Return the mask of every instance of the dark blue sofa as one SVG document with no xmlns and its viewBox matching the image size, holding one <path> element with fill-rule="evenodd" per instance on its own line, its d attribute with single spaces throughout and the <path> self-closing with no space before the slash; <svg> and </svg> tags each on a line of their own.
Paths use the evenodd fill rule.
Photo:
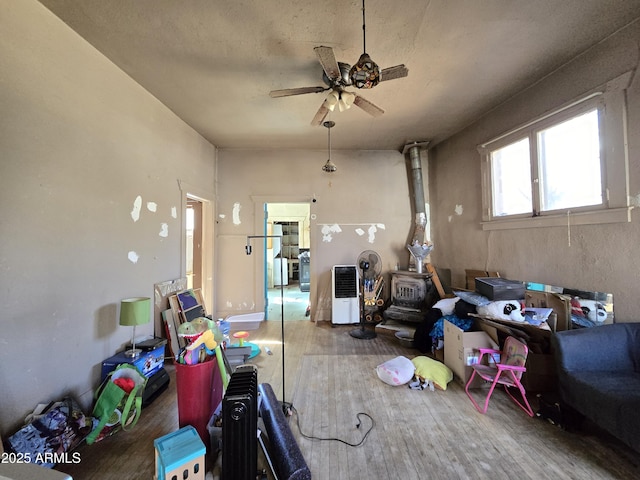
<svg viewBox="0 0 640 480">
<path fill-rule="evenodd" d="M 603 326 L 558 332 L 551 337 L 554 350 L 557 368 L 559 393 L 562 400 L 596 424 L 624 442 L 634 449 L 640 452 L 640 323 L 619 323 Z"/>
</svg>

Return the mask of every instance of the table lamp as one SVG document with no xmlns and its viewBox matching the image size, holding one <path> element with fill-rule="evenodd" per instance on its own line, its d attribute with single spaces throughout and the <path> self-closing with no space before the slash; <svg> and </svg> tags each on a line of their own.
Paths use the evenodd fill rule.
<svg viewBox="0 0 640 480">
<path fill-rule="evenodd" d="M 119 324 L 123 326 L 133 326 L 132 341 L 132 349 L 125 351 L 125 356 L 134 358 L 140 355 L 141 350 L 135 348 L 135 326 L 145 324 L 150 321 L 150 298 L 146 297 L 134 297 L 121 300 L 120 319 Z"/>
</svg>

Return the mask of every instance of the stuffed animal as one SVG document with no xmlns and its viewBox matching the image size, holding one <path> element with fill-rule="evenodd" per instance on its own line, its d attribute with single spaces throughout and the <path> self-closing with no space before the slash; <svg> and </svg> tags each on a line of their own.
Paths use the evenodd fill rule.
<svg viewBox="0 0 640 480">
<path fill-rule="evenodd" d="M 583 316 L 592 322 L 599 324 L 604 322 L 607 317 L 607 313 L 604 307 L 601 303 L 594 300 L 589 300 L 581 298 L 575 297 L 574 299 L 577 303 Z M 573 307 L 574 303 L 572 299 L 572 313 L 574 313 Z"/>
<path fill-rule="evenodd" d="M 217 344 L 214 338 L 214 335 L 212 331 L 208 329 L 198 336 L 191 344 L 187 346 L 187 350 L 193 350 L 204 344 L 206 348 L 208 353 L 212 351 L 216 348 Z"/>
<path fill-rule="evenodd" d="M 590 308 L 586 316 L 591 320 L 597 323 L 603 323 L 607 318 L 607 313 L 602 304 L 593 300 L 593 308 Z M 583 307 L 584 310 L 584 304 Z"/>
<path fill-rule="evenodd" d="M 513 321 L 518 322 L 524 322 L 525 318 L 523 314 L 523 306 L 520 300 L 506 300 L 502 301 L 494 301 L 487 305 L 477 307 L 477 313 L 480 315 L 496 319 Z"/>
<path fill-rule="evenodd" d="M 204 344 L 209 351 L 213 351 L 218 343 L 222 339 L 222 335 L 215 321 L 202 317 L 200 317 L 188 322 L 182 323 L 178 328 L 178 335 L 187 339 L 191 342 L 187 349 L 189 350 L 193 350 L 203 344 Z"/>
</svg>

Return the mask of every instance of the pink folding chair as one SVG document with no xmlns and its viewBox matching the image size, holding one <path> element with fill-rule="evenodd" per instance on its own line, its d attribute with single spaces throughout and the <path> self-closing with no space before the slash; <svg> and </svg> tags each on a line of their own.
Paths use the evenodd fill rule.
<svg viewBox="0 0 640 480">
<path fill-rule="evenodd" d="M 498 384 L 502 385 L 507 393 L 515 403 L 531 417 L 535 415 L 527 399 L 525 389 L 521 382 L 522 375 L 526 370 L 525 365 L 528 353 L 527 346 L 513 337 L 508 337 L 505 341 L 503 351 L 481 348 L 479 363 L 472 366 L 473 371 L 465 387 L 465 391 L 477 410 L 482 414 L 486 413 L 491 395 Z M 492 382 L 482 408 L 478 404 L 469 391 L 471 385 L 476 375 L 478 375 L 487 382 Z M 523 401 L 518 400 L 511 392 L 510 387 L 519 389 Z M 493 361 L 482 364 L 485 356 L 490 356 Z M 497 354 L 501 355 L 499 363 L 495 361 Z"/>
</svg>

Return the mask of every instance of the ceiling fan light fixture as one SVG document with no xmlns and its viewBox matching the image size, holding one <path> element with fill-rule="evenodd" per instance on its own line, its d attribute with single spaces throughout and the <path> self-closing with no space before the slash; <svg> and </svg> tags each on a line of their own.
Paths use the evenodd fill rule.
<svg viewBox="0 0 640 480">
<path fill-rule="evenodd" d="M 326 98 L 325 100 L 325 104 L 327 108 L 331 111 L 334 111 L 336 105 L 338 104 L 339 100 L 339 95 L 337 91 L 333 90 L 332 90 Z"/>
<path fill-rule="evenodd" d="M 318 86 L 283 89 L 270 91 L 270 96 L 275 98 L 312 93 L 324 92 L 330 90 L 329 94 L 323 99 L 319 108 L 311 121 L 311 126 L 320 126 L 329 113 L 334 111 L 337 104 L 339 112 L 347 110 L 354 104 L 368 114 L 374 117 L 384 114 L 384 110 L 365 98 L 353 92 L 347 92 L 346 88 L 353 85 L 358 89 L 366 88 L 371 89 L 381 82 L 406 77 L 409 70 L 402 64 L 382 69 L 376 64 L 366 52 L 365 0 L 362 0 L 363 52 L 358 61 L 352 68 L 349 64 L 337 61 L 332 47 L 324 46 L 313 47 L 323 71 L 322 78 L 327 88 Z"/>
<path fill-rule="evenodd" d="M 354 102 L 356 95 L 353 93 L 344 91 L 340 92 L 338 106 L 340 112 L 344 111 L 350 108 Z"/>
<path fill-rule="evenodd" d="M 328 153 L 329 157 L 327 161 L 323 166 L 322 169 L 324 172 L 331 173 L 335 172 L 337 169 L 336 165 L 331 161 L 331 136 L 330 131 L 333 126 L 335 126 L 335 122 L 331 121 L 326 121 L 322 124 L 328 129 Z"/>
<path fill-rule="evenodd" d="M 337 104 L 338 110 L 342 112 L 350 108 L 354 102 L 356 97 L 354 93 L 343 91 L 336 90 L 332 90 L 329 94 L 325 100 L 325 106 L 329 111 L 333 112 Z"/>
<path fill-rule="evenodd" d="M 329 159 L 328 159 L 324 166 L 322 168 L 323 171 L 328 173 L 332 173 L 336 171 L 337 169 L 336 165 Z"/>
<path fill-rule="evenodd" d="M 366 33 L 365 10 L 365 0 L 362 0 L 362 10 L 363 48 L 363 52 L 356 64 L 354 64 L 350 70 L 349 75 L 351 82 L 356 88 L 362 89 L 364 88 L 369 89 L 375 87 L 380 81 L 380 70 L 378 66 L 370 57 L 366 52 Z"/>
<path fill-rule="evenodd" d="M 370 57 L 367 53 L 363 53 L 356 64 L 350 69 L 350 78 L 352 83 L 356 88 L 363 89 L 363 88 L 368 89 L 375 87 L 380 81 L 380 71 L 378 66 Z"/>
</svg>

